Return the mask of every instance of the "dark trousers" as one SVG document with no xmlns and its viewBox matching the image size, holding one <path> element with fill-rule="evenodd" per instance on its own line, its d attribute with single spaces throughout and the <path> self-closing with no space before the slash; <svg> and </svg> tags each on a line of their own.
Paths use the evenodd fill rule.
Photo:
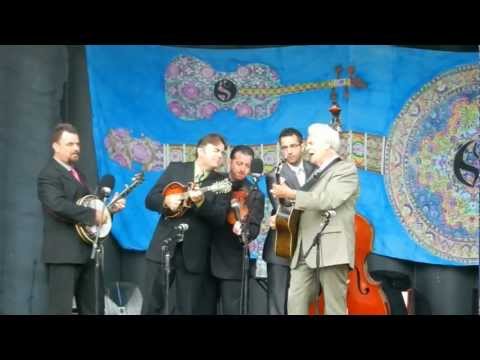
<svg viewBox="0 0 480 360">
<path fill-rule="evenodd" d="M 241 289 L 241 280 L 219 279 L 217 277 L 218 291 L 220 300 L 221 310 L 221 315 L 240 315 L 241 313 L 240 305 Z"/>
<path fill-rule="evenodd" d="M 194 314 L 213 315 L 216 313 L 216 300 L 215 281 L 208 271 L 201 273 L 192 273 L 185 268 L 182 247 L 178 244 L 172 262 L 169 287 L 175 279 L 175 309 L 174 313 L 180 315 L 190 315 Z M 147 259 L 146 274 L 143 293 L 144 299 L 142 309 L 142 314 L 163 314 L 165 305 L 165 284 L 166 278 L 164 268 L 164 264 L 155 262 Z"/>
<path fill-rule="evenodd" d="M 165 279 L 166 281 L 165 273 L 163 269 L 164 265 L 163 264 L 146 259 L 146 274 L 142 290 L 143 297 L 142 310 L 143 315 L 149 314 L 154 315 L 164 314 L 165 300 Z M 169 286 L 171 287 L 174 277 L 174 273 L 171 271 L 170 278 L 170 282 Z"/>
<path fill-rule="evenodd" d="M 288 290 L 290 278 L 290 270 L 289 266 L 267 263 L 267 281 L 268 285 L 267 298 L 268 315 L 286 315 L 287 313 Z"/>
<path fill-rule="evenodd" d="M 48 288 L 48 314 L 59 314 L 72 315 L 72 302 L 74 296 L 79 314 L 96 314 L 95 287 L 95 262 L 92 260 L 84 264 L 47 264 Z M 104 314 L 104 295 L 105 293 L 102 272 L 100 268 L 98 282 L 98 314 Z"/>
</svg>

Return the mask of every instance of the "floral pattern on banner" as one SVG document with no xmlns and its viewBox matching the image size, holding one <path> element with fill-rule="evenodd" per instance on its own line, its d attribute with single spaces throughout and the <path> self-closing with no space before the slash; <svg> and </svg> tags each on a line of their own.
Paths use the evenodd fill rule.
<svg viewBox="0 0 480 360">
<path fill-rule="evenodd" d="M 129 130 L 123 129 L 111 129 L 104 140 L 104 144 L 111 160 L 131 170 L 134 162 L 138 163 L 142 165 L 142 171 L 161 171 L 164 167 L 164 153 L 163 146 L 159 143 L 146 137 L 136 138 L 132 137 Z"/>
</svg>

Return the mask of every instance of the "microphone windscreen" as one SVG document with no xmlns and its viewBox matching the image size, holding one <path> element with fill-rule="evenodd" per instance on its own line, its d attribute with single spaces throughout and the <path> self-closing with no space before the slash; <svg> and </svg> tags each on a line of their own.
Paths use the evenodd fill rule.
<svg viewBox="0 0 480 360">
<path fill-rule="evenodd" d="M 251 173 L 254 174 L 262 174 L 263 172 L 263 162 L 261 159 L 257 158 L 254 158 L 251 165 Z"/>
<path fill-rule="evenodd" d="M 107 187 L 111 189 L 113 189 L 115 185 L 115 179 L 112 175 L 108 174 L 102 177 L 98 185 L 99 188 Z"/>
<path fill-rule="evenodd" d="M 111 191 L 113 190 L 115 183 L 115 179 L 112 175 L 108 174 L 102 177 L 97 187 L 96 194 L 98 197 L 103 198 L 109 196 Z"/>
<path fill-rule="evenodd" d="M 232 181 L 232 186 L 231 190 L 233 191 L 237 191 L 241 189 L 243 185 L 243 181 L 241 181 L 235 180 L 237 181 Z"/>
</svg>

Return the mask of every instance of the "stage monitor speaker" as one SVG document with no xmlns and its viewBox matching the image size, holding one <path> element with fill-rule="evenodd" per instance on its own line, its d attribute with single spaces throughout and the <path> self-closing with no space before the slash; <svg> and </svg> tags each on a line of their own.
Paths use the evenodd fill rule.
<svg viewBox="0 0 480 360">
<path fill-rule="evenodd" d="M 133 283 L 127 282 L 115 282 L 105 289 L 105 315 L 140 315 L 142 306 L 143 299 L 139 287 Z"/>
</svg>

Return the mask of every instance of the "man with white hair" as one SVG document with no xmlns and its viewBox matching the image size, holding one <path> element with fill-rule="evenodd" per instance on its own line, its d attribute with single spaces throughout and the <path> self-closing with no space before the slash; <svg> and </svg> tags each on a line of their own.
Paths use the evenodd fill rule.
<svg viewBox="0 0 480 360">
<path fill-rule="evenodd" d="M 340 143 L 339 134 L 327 124 L 315 123 L 308 127 L 307 152 L 310 156 L 310 161 L 319 167 L 300 190 L 293 190 L 284 184 L 274 185 L 271 191 L 275 197 L 295 200 L 295 209 L 302 211 L 299 226 L 297 245 L 291 263 L 291 277 L 288 298 L 288 315 L 308 315 L 309 305 L 316 297 L 317 286 L 321 285 L 325 303 L 325 314 L 347 314 L 346 297 L 348 272 L 354 265 L 355 234 L 354 227 L 355 204 L 359 194 L 359 181 L 356 167 L 352 162 L 341 159 L 338 153 Z M 315 239 L 322 229 L 322 224 L 328 216 L 330 221 L 320 234 L 317 248 Z M 318 279 L 314 274 L 318 267 Z"/>
</svg>

